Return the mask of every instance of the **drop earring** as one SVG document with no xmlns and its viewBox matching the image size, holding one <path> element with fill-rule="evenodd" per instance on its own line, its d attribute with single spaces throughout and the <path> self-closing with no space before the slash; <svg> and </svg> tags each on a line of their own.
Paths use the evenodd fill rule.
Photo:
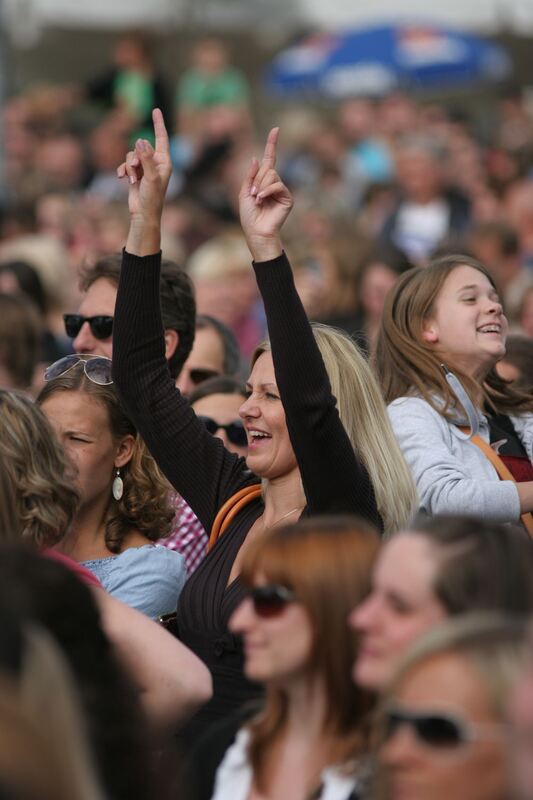
<svg viewBox="0 0 533 800">
<path fill-rule="evenodd" d="M 120 476 L 120 469 L 117 468 L 116 472 L 116 476 L 113 481 L 112 488 L 112 495 L 116 501 L 120 501 L 123 495 L 123 491 L 124 487 L 122 478 Z"/>
</svg>

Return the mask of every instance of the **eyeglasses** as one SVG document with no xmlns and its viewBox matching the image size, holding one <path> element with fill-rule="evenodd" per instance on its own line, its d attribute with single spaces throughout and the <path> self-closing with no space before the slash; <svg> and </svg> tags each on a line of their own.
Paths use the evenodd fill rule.
<svg viewBox="0 0 533 800">
<path fill-rule="evenodd" d="M 241 420 L 235 420 L 227 424 L 220 424 L 215 420 L 207 416 L 199 415 L 198 417 L 204 424 L 209 433 L 213 435 L 220 429 L 225 431 L 230 442 L 236 446 L 245 447 L 247 444 L 247 435 Z"/>
<path fill-rule="evenodd" d="M 63 375 L 79 364 L 83 363 L 85 375 L 91 381 L 99 385 L 109 385 L 113 383 L 112 372 L 112 360 L 103 356 L 94 356 L 82 354 L 72 354 L 62 358 L 47 367 L 44 373 L 44 381 L 50 381 Z"/>
<path fill-rule="evenodd" d="M 478 739 L 493 739 L 501 736 L 503 725 L 493 724 L 478 724 L 472 723 L 455 716 L 438 712 L 420 713 L 412 713 L 402 709 L 393 708 L 385 711 L 385 726 L 384 737 L 386 741 L 394 736 L 400 726 L 406 725 L 413 729 L 419 742 L 429 747 L 442 750 L 459 748 Z"/>
<path fill-rule="evenodd" d="M 218 371 L 206 368 L 191 368 L 189 372 L 190 381 L 196 386 L 211 378 L 220 376 L 220 374 Z"/>
<path fill-rule="evenodd" d="M 248 594 L 253 604 L 255 613 L 260 617 L 265 618 L 270 618 L 278 616 L 283 612 L 288 604 L 297 600 L 297 596 L 293 591 L 282 585 L 276 584 L 250 588 Z"/>
<path fill-rule="evenodd" d="M 94 337 L 99 340 L 104 340 L 108 338 L 112 335 L 113 321 L 113 317 L 106 315 L 98 315 L 91 317 L 86 317 L 76 314 L 63 314 L 66 335 L 71 338 L 75 338 L 79 333 L 84 323 L 88 321 L 91 332 Z"/>
</svg>

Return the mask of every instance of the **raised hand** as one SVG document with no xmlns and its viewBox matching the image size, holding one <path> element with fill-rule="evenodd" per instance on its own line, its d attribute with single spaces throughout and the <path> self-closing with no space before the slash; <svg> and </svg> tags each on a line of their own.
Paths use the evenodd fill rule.
<svg viewBox="0 0 533 800">
<path fill-rule="evenodd" d="M 160 221 L 166 193 L 172 170 L 168 136 L 161 111 L 155 108 L 152 114 L 155 136 L 155 150 L 145 138 L 137 140 L 134 150 L 127 153 L 126 160 L 117 168 L 117 177 L 129 179 L 128 204 L 131 217 L 131 223 L 127 246 L 128 252 L 141 255 L 152 253 L 159 249 L 160 231 Z"/>
<path fill-rule="evenodd" d="M 280 231 L 293 205 L 292 195 L 283 183 L 275 169 L 276 161 L 276 152 L 279 128 L 274 128 L 269 132 L 261 164 L 254 158 L 239 192 L 239 206 L 241 225 L 254 260 L 268 260 L 281 254 L 282 248 L 279 237 Z"/>
</svg>

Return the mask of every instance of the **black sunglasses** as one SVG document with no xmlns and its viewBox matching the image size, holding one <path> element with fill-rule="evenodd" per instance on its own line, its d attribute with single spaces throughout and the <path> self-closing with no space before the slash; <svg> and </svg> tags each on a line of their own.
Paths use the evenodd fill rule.
<svg viewBox="0 0 533 800">
<path fill-rule="evenodd" d="M 103 356 L 95 356 L 80 354 L 72 354 L 62 358 L 47 367 L 44 373 L 44 381 L 50 381 L 63 375 L 79 364 L 83 362 L 84 372 L 88 379 L 99 385 L 109 385 L 113 383 L 112 372 L 112 360 Z"/>
<path fill-rule="evenodd" d="M 409 712 L 403 709 L 392 708 L 385 712 L 384 717 L 385 724 L 384 735 L 385 740 L 392 738 L 401 726 L 407 725 L 414 731 L 418 740 L 425 745 L 435 749 L 453 749 L 458 748 L 477 739 L 490 739 L 500 737 L 503 726 L 496 724 L 473 724 L 453 715 L 438 712 L 420 713 Z"/>
<path fill-rule="evenodd" d="M 297 600 L 297 596 L 293 591 L 282 585 L 276 584 L 272 584 L 267 586 L 253 587 L 248 590 L 248 595 L 252 601 L 255 613 L 260 617 L 265 618 L 270 618 L 278 616 L 282 613 L 288 604 Z"/>
<path fill-rule="evenodd" d="M 235 445 L 243 447 L 247 445 L 247 436 L 244 428 L 243 423 L 240 419 L 235 420 L 227 424 L 220 424 L 215 420 L 207 416 L 199 415 L 198 417 L 204 424 L 209 433 L 215 435 L 220 428 L 226 432 L 229 441 Z"/>
<path fill-rule="evenodd" d="M 88 321 L 91 332 L 94 337 L 99 340 L 104 340 L 108 338 L 112 335 L 113 321 L 113 317 L 106 315 L 98 315 L 90 317 L 86 317 L 76 314 L 63 314 L 66 335 L 71 338 L 75 338 L 79 333 L 84 323 Z"/>
<path fill-rule="evenodd" d="M 211 378 L 217 377 L 221 374 L 218 371 L 206 368 L 192 368 L 189 372 L 189 376 L 192 383 L 196 386 L 202 383 Z"/>
</svg>

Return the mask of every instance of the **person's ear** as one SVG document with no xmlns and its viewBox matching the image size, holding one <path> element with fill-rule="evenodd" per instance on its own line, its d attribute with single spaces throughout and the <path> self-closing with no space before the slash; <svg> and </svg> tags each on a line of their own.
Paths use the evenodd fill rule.
<svg viewBox="0 0 533 800">
<path fill-rule="evenodd" d="M 172 329 L 166 329 L 164 333 L 165 347 L 165 358 L 168 362 L 172 358 L 178 346 L 179 342 L 179 333 Z"/>
<path fill-rule="evenodd" d="M 422 328 L 422 338 L 426 343 L 431 344 L 435 344 L 438 340 L 438 330 L 436 325 L 434 321 L 430 319 L 424 321 Z"/>
<path fill-rule="evenodd" d="M 132 434 L 128 434 L 121 439 L 117 447 L 114 463 L 115 468 L 120 468 L 126 465 L 131 460 L 135 446 L 136 438 Z"/>
</svg>

